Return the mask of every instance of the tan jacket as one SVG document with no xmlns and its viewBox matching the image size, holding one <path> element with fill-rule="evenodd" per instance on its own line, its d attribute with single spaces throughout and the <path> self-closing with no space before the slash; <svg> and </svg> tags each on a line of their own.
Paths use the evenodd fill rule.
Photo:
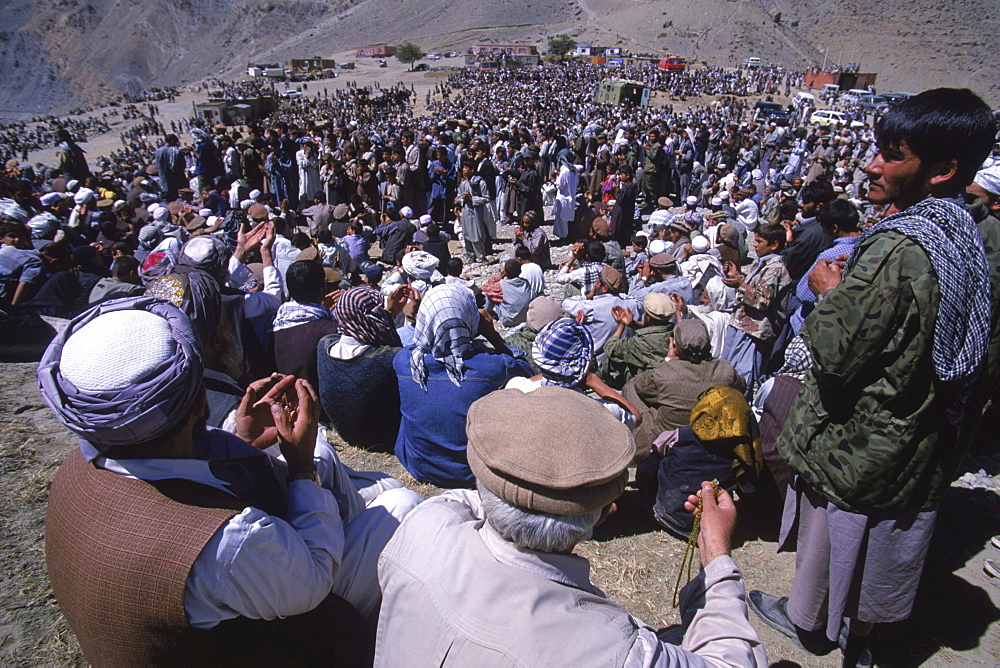
<svg viewBox="0 0 1000 668">
<path fill-rule="evenodd" d="M 758 635 L 748 622 L 741 573 L 729 557 L 718 557 L 681 594 L 681 609 L 686 632 L 682 647 L 661 642 L 652 629 L 609 600 L 589 580 L 589 562 L 580 556 L 519 550 L 503 539 L 484 521 L 478 493 L 467 490 L 453 490 L 423 503 L 408 515 L 382 553 L 379 563 L 379 578 L 383 594 L 376 649 L 376 666 L 767 666 L 767 659 Z"/>
</svg>

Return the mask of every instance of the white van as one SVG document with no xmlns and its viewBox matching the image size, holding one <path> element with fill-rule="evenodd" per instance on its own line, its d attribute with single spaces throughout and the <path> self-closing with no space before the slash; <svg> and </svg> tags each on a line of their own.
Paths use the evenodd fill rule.
<svg viewBox="0 0 1000 668">
<path fill-rule="evenodd" d="M 750 68 L 752 69 L 756 68 L 760 68 L 762 64 L 761 58 L 757 57 L 747 57 L 743 62 L 744 67 Z"/>
<path fill-rule="evenodd" d="M 800 111 L 804 108 L 815 107 L 816 103 L 815 97 L 811 93 L 805 92 L 798 92 L 791 98 L 791 104 L 796 110 Z"/>
</svg>

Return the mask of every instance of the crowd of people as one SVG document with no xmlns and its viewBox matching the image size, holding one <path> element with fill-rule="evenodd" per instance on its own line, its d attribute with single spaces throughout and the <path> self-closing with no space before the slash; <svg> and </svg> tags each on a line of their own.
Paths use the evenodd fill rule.
<svg viewBox="0 0 1000 668">
<path fill-rule="evenodd" d="M 406 664 L 768 665 L 747 610 L 817 655 L 839 647 L 846 665 L 872 665 L 867 639 L 873 626 L 909 617 L 940 501 L 957 471 L 999 373 L 1000 161 L 995 114 L 971 91 L 938 88 L 902 102 L 872 126 L 785 126 L 749 118 L 739 94 L 786 82 L 770 72 L 736 84 L 722 71 L 663 82 L 680 97 L 691 86 L 726 94 L 703 106 L 635 108 L 592 103 L 600 68 L 567 64 L 506 71 L 455 73 L 435 90 L 426 115 L 413 115 L 411 88 L 350 88 L 285 102 L 268 120 L 242 128 L 186 126 L 185 143 L 174 132 L 93 172 L 71 134 L 62 130 L 58 164 L 42 170 L 8 162 L 0 187 L 0 337 L 8 356 L 37 357 L 42 394 L 58 418 L 82 439 L 52 484 L 46 542 L 52 588 L 89 661 L 98 664 L 254 659 Z M 613 513 L 632 467 L 647 525 L 686 538 L 696 525 L 704 572 L 680 593 L 683 628 L 657 631 L 627 613 L 593 586 L 576 546 Z M 750 591 L 729 554 L 738 508 L 751 504 L 781 532 L 781 548 L 798 550 L 795 582 L 786 598 Z M 450 490 L 425 501 L 385 473 L 354 471 L 339 461 L 326 428 L 350 445 L 393 453 L 415 479 Z"/>
</svg>

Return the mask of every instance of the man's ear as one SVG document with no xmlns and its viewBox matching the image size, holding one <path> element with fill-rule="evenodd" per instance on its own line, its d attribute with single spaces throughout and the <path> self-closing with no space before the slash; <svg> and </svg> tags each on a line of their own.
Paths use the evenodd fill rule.
<svg viewBox="0 0 1000 668">
<path fill-rule="evenodd" d="M 953 178 L 957 174 L 958 166 L 958 161 L 956 157 L 952 159 L 935 163 L 931 165 L 928 173 L 928 183 L 933 186 L 939 185 L 947 182 Z"/>
</svg>

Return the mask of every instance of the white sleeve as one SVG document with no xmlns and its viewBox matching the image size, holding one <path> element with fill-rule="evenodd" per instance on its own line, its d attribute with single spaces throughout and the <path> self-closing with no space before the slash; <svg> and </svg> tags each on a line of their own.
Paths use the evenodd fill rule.
<svg viewBox="0 0 1000 668">
<path fill-rule="evenodd" d="M 187 580 L 184 604 L 187 617 L 193 628 L 209 629 L 226 619 L 242 616 L 252 619 L 275 619 L 304 613 L 316 607 L 331 591 L 342 561 L 345 543 L 343 526 L 333 494 L 310 481 L 292 481 L 288 487 L 288 522 L 254 508 L 248 508 L 233 517 L 213 536 L 195 561 Z"/>
<path fill-rule="evenodd" d="M 228 264 L 228 269 L 229 275 L 228 286 L 235 288 L 241 288 L 252 276 L 251 270 L 242 262 L 234 256 L 230 256 Z"/>
<path fill-rule="evenodd" d="M 562 270 L 569 268 L 563 267 L 555 276 L 553 280 L 557 283 L 561 284 L 570 283 L 584 283 L 586 274 L 585 270 L 581 268 L 565 271 Z"/>
</svg>

